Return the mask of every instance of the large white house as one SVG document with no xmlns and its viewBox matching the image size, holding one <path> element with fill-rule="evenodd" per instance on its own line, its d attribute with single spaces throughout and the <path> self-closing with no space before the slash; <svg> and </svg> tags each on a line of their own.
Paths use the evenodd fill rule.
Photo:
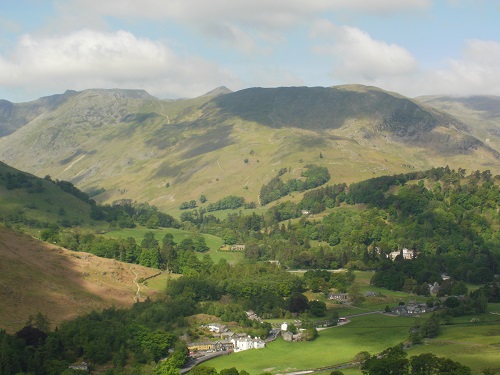
<svg viewBox="0 0 500 375">
<path fill-rule="evenodd" d="M 265 348 L 265 343 L 262 339 L 257 338 L 252 339 L 250 336 L 244 337 L 239 337 L 235 335 L 231 340 L 235 352 L 252 349 L 258 349 Z"/>
<path fill-rule="evenodd" d="M 397 256 L 401 254 L 404 260 L 410 260 L 414 258 L 414 250 L 406 249 L 408 248 L 403 248 L 403 250 L 401 251 L 395 251 L 390 253 L 390 258 L 394 261 Z"/>
</svg>

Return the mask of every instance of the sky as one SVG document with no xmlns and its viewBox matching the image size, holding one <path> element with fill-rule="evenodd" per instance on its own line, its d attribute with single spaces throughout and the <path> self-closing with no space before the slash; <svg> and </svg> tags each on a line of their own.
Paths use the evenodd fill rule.
<svg viewBox="0 0 500 375">
<path fill-rule="evenodd" d="M 225 86 L 234 91 L 250 87 L 306 86 L 333 86 L 345 84 L 361 84 L 375 86 L 411 97 L 423 95 L 500 95 L 500 0 L 17 0 L 0 2 L 0 98 L 15 102 L 25 102 L 66 91 L 94 88 L 118 88 L 143 89 L 161 99 L 196 97 L 220 86 Z"/>
</svg>

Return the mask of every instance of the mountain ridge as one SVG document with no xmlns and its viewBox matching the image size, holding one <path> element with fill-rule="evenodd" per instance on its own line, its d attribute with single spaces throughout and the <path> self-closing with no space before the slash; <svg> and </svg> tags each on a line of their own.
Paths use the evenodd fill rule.
<svg viewBox="0 0 500 375">
<path fill-rule="evenodd" d="M 58 106 L 44 111 L 15 131 L 0 138 L 0 159 L 17 168 L 42 176 L 48 174 L 55 178 L 70 181 L 85 190 L 106 190 L 95 199 L 104 203 L 123 198 L 152 203 L 164 209 L 176 209 L 182 201 L 197 199 L 202 193 L 213 200 L 232 194 L 245 197 L 247 201 L 258 201 L 259 188 L 284 166 L 291 170 L 291 178 L 299 176 L 305 164 L 318 163 L 328 166 L 333 182 L 350 182 L 379 175 L 446 165 L 471 169 L 495 169 L 500 154 L 495 144 L 476 137 L 470 124 L 426 103 L 378 88 L 358 85 L 346 85 L 331 87 L 311 87 L 251 88 L 233 92 L 223 86 L 194 99 L 160 100 L 143 91 L 131 90 L 86 90 L 79 92 L 67 92 Z"/>
<path fill-rule="evenodd" d="M 422 96 L 415 99 L 420 102 L 451 114 L 455 117 L 459 118 L 468 123 L 472 135 L 479 139 L 487 145 L 497 150 L 500 150 L 500 97 L 496 96 L 488 95 L 460 96 L 450 96 L 435 95 L 431 96 Z"/>
</svg>

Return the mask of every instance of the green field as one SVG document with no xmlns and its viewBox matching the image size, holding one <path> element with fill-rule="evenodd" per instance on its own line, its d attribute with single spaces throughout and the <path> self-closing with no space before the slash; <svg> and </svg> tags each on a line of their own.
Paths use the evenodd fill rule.
<svg viewBox="0 0 500 375">
<path fill-rule="evenodd" d="M 226 368 L 235 367 L 239 370 L 245 370 L 252 374 L 265 372 L 280 373 L 311 369 L 348 362 L 359 352 L 366 351 L 373 355 L 389 347 L 404 341 L 408 336 L 408 330 L 415 322 L 415 318 L 395 317 L 383 315 L 369 315 L 353 318 L 349 324 L 320 331 L 320 335 L 315 341 L 290 343 L 286 342 L 281 339 L 271 343 L 264 349 L 246 351 L 215 359 L 205 363 L 219 370 Z M 427 340 L 425 344 L 408 349 L 408 357 L 430 352 L 440 357 L 448 357 L 472 368 L 474 374 L 481 374 L 484 368 L 500 368 L 500 325 L 493 314 L 485 314 L 477 317 L 482 321 L 477 324 L 460 324 L 461 321 L 470 321 L 471 317 L 465 317 L 456 320 L 455 324 L 442 327 L 442 333 L 435 339 Z M 345 375 L 361 374 L 360 368 L 342 369 Z"/>
<path fill-rule="evenodd" d="M 245 370 L 252 374 L 257 374 L 267 371 L 274 373 L 283 373 L 323 367 L 351 361 L 356 354 L 362 351 L 367 351 L 372 355 L 406 340 L 409 328 L 417 324 L 419 319 L 426 319 L 428 315 L 420 317 L 396 317 L 383 314 L 375 314 L 350 318 L 352 323 L 320 331 L 317 339 L 311 342 L 288 343 L 280 339 L 271 343 L 264 349 L 246 351 L 215 359 L 205 363 L 219 370 L 234 367 L 240 370 Z M 435 339 L 427 340 L 425 344 L 413 347 L 408 352 L 408 357 L 430 352 L 440 357 L 447 357 L 470 367 L 474 374 L 481 374 L 484 368 L 495 368 L 500 372 L 500 304 L 489 304 L 488 313 L 476 316 L 466 316 L 452 319 L 449 325 L 442 325 L 442 333 Z M 399 302 L 411 299 L 423 300 L 414 295 L 372 287 L 368 284 L 373 273 L 356 271 L 356 282 L 360 284 L 362 292 L 369 290 L 382 293 L 380 297 L 369 297 L 358 307 L 329 304 L 329 309 L 336 308 L 341 316 L 362 313 L 367 310 L 381 310 L 385 305 L 394 306 Z M 342 369 L 345 375 L 360 375 L 362 371 L 358 368 Z M 276 324 L 282 322 L 279 318 L 268 322 Z M 474 317 L 480 321 L 474 324 L 469 321 Z M 323 373 L 329 375 L 331 369 Z"/>
<path fill-rule="evenodd" d="M 160 293 L 164 292 L 169 281 L 172 280 L 179 278 L 182 275 L 176 274 L 171 274 L 164 272 L 152 278 L 145 280 L 143 284 L 148 290 L 156 291 L 154 292 Z"/>
<path fill-rule="evenodd" d="M 430 352 L 440 357 L 448 357 L 472 368 L 475 374 L 480 374 L 484 368 L 493 368 L 500 372 L 500 319 L 489 323 L 461 325 L 442 326 L 441 333 L 437 338 L 429 340 L 423 345 L 415 346 L 408 351 L 409 356 L 413 356 L 425 353 Z M 481 318 L 491 319 L 491 316 L 485 315 Z"/>
<path fill-rule="evenodd" d="M 487 308 L 487 312 L 492 313 L 498 315 L 500 315 L 500 303 L 495 303 L 497 304 L 489 304 Z"/>
<path fill-rule="evenodd" d="M 353 318 L 351 323 L 338 327 L 331 328 L 321 331 L 318 338 L 311 342 L 303 342 L 289 343 L 280 339 L 269 344 L 267 348 L 259 350 L 251 350 L 234 354 L 209 361 L 207 365 L 215 367 L 219 371 L 225 368 L 235 367 L 239 370 L 244 369 L 253 375 L 267 371 L 274 373 L 289 372 L 326 366 L 350 361 L 359 351 L 367 351 L 372 354 L 378 353 L 388 347 L 393 346 L 405 340 L 408 335 L 408 330 L 414 323 L 413 318 L 395 317 L 375 314 L 366 316 Z"/>
</svg>

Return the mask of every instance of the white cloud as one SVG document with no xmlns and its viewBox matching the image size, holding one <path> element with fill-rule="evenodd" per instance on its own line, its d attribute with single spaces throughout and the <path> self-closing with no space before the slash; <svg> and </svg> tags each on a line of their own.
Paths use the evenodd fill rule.
<svg viewBox="0 0 500 375">
<path fill-rule="evenodd" d="M 330 44 L 313 47 L 314 52 L 332 57 L 333 76 L 345 82 L 375 81 L 381 78 L 406 75 L 414 73 L 417 69 L 417 61 L 404 47 L 374 39 L 367 33 L 355 27 L 344 26 L 338 27 L 327 21 L 323 20 L 315 24 L 311 31 L 311 37 L 325 37 L 332 40 Z"/>
<path fill-rule="evenodd" d="M 461 59 L 449 59 L 446 63 L 446 68 L 434 71 L 430 71 L 423 73 L 428 86 L 432 88 L 432 92 L 453 95 L 464 95 L 481 94 L 500 95 L 500 42 L 479 40 L 466 40 Z"/>
<path fill-rule="evenodd" d="M 231 22 L 242 24 L 264 26 L 272 28 L 287 27 L 307 17 L 327 11 L 349 10 L 381 14 L 429 8 L 432 0 L 379 0 L 375 1 L 357 0 L 272 0 L 255 0 L 251 1 L 245 0 L 143 0 L 139 2 L 135 0 L 116 0 L 112 1 L 92 0 L 65 0 L 59 2 L 59 8 L 68 10 L 82 12 L 88 11 L 96 14 L 121 18 L 134 17 L 140 17 L 150 19 L 175 19 L 181 21 L 192 21 L 205 23 L 220 22 Z"/>
<path fill-rule="evenodd" d="M 201 94 L 223 84 L 229 87 L 240 84 L 233 76 L 216 65 L 200 58 L 191 56 L 179 56 L 166 45 L 149 39 L 139 38 L 128 32 L 122 31 L 107 33 L 88 30 L 80 30 L 64 36 L 50 37 L 36 37 L 32 35 L 24 35 L 13 50 L 8 55 L 0 56 L 0 85 L 7 86 L 15 89 L 29 87 L 33 94 L 40 90 L 51 93 L 65 90 L 69 88 L 78 90 L 92 87 L 109 88 L 114 87 L 143 88 L 160 97 L 183 96 L 192 96 Z"/>
<path fill-rule="evenodd" d="M 338 83 L 359 83 L 376 86 L 411 96 L 431 94 L 462 95 L 478 95 L 483 94 L 500 95 L 500 42 L 474 39 L 466 40 L 460 56 L 433 63 L 440 68 L 419 66 L 415 57 L 406 49 L 397 45 L 374 39 L 367 33 L 357 28 L 346 26 L 339 27 L 326 20 L 317 20 L 310 29 L 310 37 L 317 43 L 324 42 L 313 47 L 314 52 L 331 58 L 332 76 Z"/>
<path fill-rule="evenodd" d="M 78 23 L 78 18 L 96 24 L 105 17 L 110 17 L 135 21 L 141 19 L 174 22 L 185 27 L 200 31 L 205 35 L 219 39 L 248 54 L 258 52 L 268 53 L 267 47 L 262 50 L 262 45 L 276 45 L 275 41 L 281 39 L 276 34 L 301 24 L 307 24 L 325 12 L 348 11 L 382 14 L 428 9 L 432 0 L 379 0 L 375 1 L 357 0 L 251 0 L 140 0 L 116 0 L 112 1 L 92 0 L 58 0 L 57 5 L 61 19 L 68 19 Z M 91 22 L 93 16 L 96 20 Z"/>
<path fill-rule="evenodd" d="M 315 38 L 331 38 L 335 43 L 315 47 L 314 51 L 325 56 L 331 56 L 332 77 L 340 83 L 359 83 L 376 86 L 389 90 L 398 92 L 411 97 L 430 94 L 437 94 L 463 96 L 474 95 L 500 95 L 500 42 L 473 39 L 465 41 L 461 56 L 453 59 L 448 59 L 440 64 L 443 68 L 425 68 L 419 67 L 414 57 L 406 50 L 399 46 L 381 41 L 373 40 L 366 32 L 350 27 L 338 27 L 327 21 L 320 21 L 311 29 L 311 36 Z"/>
</svg>

